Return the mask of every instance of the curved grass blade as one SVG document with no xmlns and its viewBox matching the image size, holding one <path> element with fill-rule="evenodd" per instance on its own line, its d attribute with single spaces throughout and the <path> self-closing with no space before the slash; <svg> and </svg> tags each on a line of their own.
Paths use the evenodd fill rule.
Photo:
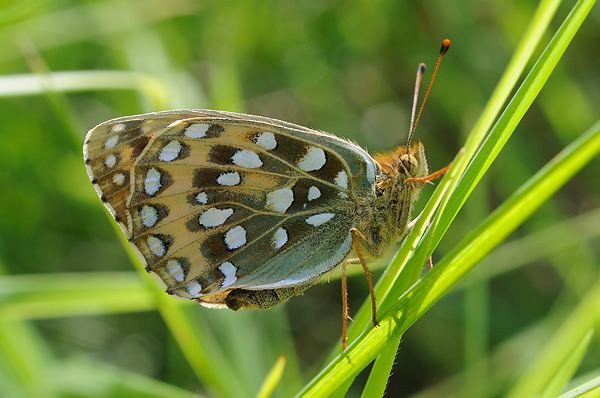
<svg viewBox="0 0 600 398">
<path fill-rule="evenodd" d="M 590 341 L 593 334 L 593 329 L 590 329 L 581 342 L 577 345 L 572 353 L 566 358 L 564 363 L 543 391 L 542 398 L 551 398 L 556 397 L 568 382 L 576 371 L 580 364 L 589 346 Z"/>
<path fill-rule="evenodd" d="M 597 397 L 600 392 L 600 376 L 597 376 L 571 389 L 558 397 L 561 398 L 578 398 L 576 397 L 585 398 L 590 398 Z"/>
<path fill-rule="evenodd" d="M 93 273 L 44 274 L 36 275 L 13 275 L 0 277 L 0 319 L 35 319 L 100 314 L 113 314 L 117 313 L 147 311 L 155 309 L 153 301 L 148 291 L 133 272 L 98 272 Z"/>
<path fill-rule="evenodd" d="M 580 345 L 591 328 L 595 326 L 600 318 L 600 311 L 598 307 L 600 300 L 600 278 L 567 318 L 563 322 L 554 335 L 550 338 L 545 346 L 525 371 L 521 375 L 507 396 L 511 397 L 532 396 L 540 394 L 552 383 L 568 360 Z"/>
<path fill-rule="evenodd" d="M 276 361 L 272 368 L 267 375 L 257 395 L 257 398 L 267 398 L 271 397 L 274 391 L 281 380 L 285 366 L 286 362 L 286 358 L 284 356 L 280 356 Z"/>
<path fill-rule="evenodd" d="M 360 398 L 383 397 L 387 387 L 389 377 L 396 357 L 397 349 L 400 343 L 401 335 L 392 340 L 377 358 L 374 363 Z"/>
</svg>

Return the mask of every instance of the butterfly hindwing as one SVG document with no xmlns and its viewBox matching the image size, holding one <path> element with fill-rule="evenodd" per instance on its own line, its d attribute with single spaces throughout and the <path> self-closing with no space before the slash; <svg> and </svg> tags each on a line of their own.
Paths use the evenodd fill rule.
<svg viewBox="0 0 600 398">
<path fill-rule="evenodd" d="M 238 288 L 251 290 L 272 289 L 306 283 L 340 263 L 350 250 L 351 244 L 349 232 L 355 218 L 353 197 L 366 196 L 373 188 L 375 166 L 368 154 L 358 146 L 330 135 L 276 120 L 247 115 L 202 110 L 192 111 L 170 112 L 161 120 L 162 113 L 147 115 L 149 119 L 162 121 L 161 127 L 145 134 L 147 142 L 136 158 L 128 157 L 128 188 L 126 200 L 114 185 L 106 183 L 99 193 L 105 195 L 118 216 L 127 216 L 130 240 L 145 258 L 148 270 L 156 274 L 174 295 L 222 304 L 227 291 Z M 101 149 L 95 160 L 107 155 Z M 127 153 L 128 148 L 114 147 Z M 102 129 L 112 129 L 110 123 Z M 110 200 L 118 195 L 118 201 Z"/>
</svg>

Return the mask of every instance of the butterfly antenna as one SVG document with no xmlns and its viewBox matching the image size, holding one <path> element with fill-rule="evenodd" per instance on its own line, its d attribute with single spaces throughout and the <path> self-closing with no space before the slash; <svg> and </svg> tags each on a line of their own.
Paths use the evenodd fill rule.
<svg viewBox="0 0 600 398">
<path fill-rule="evenodd" d="M 424 97 L 416 117 L 416 119 L 413 119 L 415 107 L 416 107 L 416 99 L 418 95 L 418 87 L 420 82 L 419 73 L 422 63 L 419 67 L 417 74 L 417 85 L 415 91 L 415 99 L 413 103 L 413 113 L 411 116 L 411 124 L 409 132 L 409 136 L 407 142 L 407 148 L 411 143 L 412 137 L 419 123 L 420 119 L 422 113 L 428 98 L 429 94 L 438 71 L 439 67 L 444 56 L 450 47 L 451 41 L 446 38 L 442 42 L 439 55 L 437 60 L 430 80 L 424 95 Z M 424 73 L 424 67 L 423 70 Z"/>
<path fill-rule="evenodd" d="M 424 75 L 426 69 L 426 65 L 424 63 L 420 63 L 417 69 L 415 82 L 415 86 L 411 114 L 411 118 L 409 130 L 409 134 L 406 147 L 410 147 L 411 142 L 414 131 L 414 127 L 418 97 L 420 89 L 420 84 Z"/>
</svg>

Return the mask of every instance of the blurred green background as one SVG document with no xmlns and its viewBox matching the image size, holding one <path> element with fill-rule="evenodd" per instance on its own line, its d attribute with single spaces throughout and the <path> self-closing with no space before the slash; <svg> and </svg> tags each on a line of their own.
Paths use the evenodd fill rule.
<svg viewBox="0 0 600 398">
<path fill-rule="evenodd" d="M 425 143 L 431 169 L 441 168 L 454 157 L 498 80 L 536 8 L 537 1 L 498 0 L 422 1 L 224 1 L 158 0 L 38 1 L 0 0 L 0 273 L 0 396 L 192 396 L 189 392 L 216 395 L 254 396 L 278 356 L 285 355 L 287 361 L 278 396 L 290 396 L 318 371 L 331 347 L 339 343 L 341 326 L 339 281 L 313 287 L 306 295 L 268 312 L 217 311 L 160 297 L 148 290 L 136 272 L 87 177 L 80 151 L 87 128 L 112 117 L 173 108 L 208 108 L 244 112 L 273 117 L 351 138 L 375 153 L 405 142 L 416 66 L 422 60 L 432 67 L 442 38 L 449 37 L 454 43 L 446 58 L 416 136 Z M 525 363 L 598 278 L 600 249 L 600 163 L 597 159 L 581 172 L 458 287 L 405 334 L 389 384 L 388 396 L 500 396 L 520 364 Z M 548 83 L 434 255 L 440 257 L 536 171 L 598 119 L 600 99 L 600 11 L 594 9 Z M 600 372 L 600 340 L 596 334 L 577 374 Z M 364 277 L 350 278 L 350 309 L 355 311 L 368 294 Z M 207 362 L 195 365 L 175 341 L 197 342 Z M 163 321 L 172 306 L 190 328 L 179 335 Z M 560 7 L 550 29 L 554 31 L 573 3 L 568 1 Z M 349 395 L 358 395 L 367 373 L 358 378 Z M 426 188 L 416 208 L 420 208 L 433 188 Z M 161 313 L 154 309 L 167 299 Z M 222 377 L 231 385 L 220 386 Z"/>
</svg>

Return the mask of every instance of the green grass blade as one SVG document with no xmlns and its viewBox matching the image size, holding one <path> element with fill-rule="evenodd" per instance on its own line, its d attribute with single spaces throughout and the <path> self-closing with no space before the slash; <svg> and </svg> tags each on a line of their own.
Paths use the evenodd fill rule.
<svg viewBox="0 0 600 398">
<path fill-rule="evenodd" d="M 19 386 L 26 392 L 32 394 L 39 389 L 45 388 L 45 371 L 50 366 L 51 360 L 50 355 L 44 341 L 40 337 L 32 326 L 22 321 L 8 321 L 2 320 L 0 323 L 0 361 L 4 365 L 6 373 L 13 380 L 14 384 Z M 0 393 L 2 393 L 2 389 L 0 385 Z"/>
<path fill-rule="evenodd" d="M 122 90 L 133 90 L 141 93 L 155 108 L 162 108 L 168 103 L 169 93 L 164 84 L 158 79 L 148 74 L 126 71 L 98 71 L 45 72 L 44 73 L 11 75 L 0 77 L 0 97 L 14 97 L 45 94 L 49 92 L 56 93 L 73 93 L 89 91 Z"/>
<path fill-rule="evenodd" d="M 556 253 L 568 251 L 582 242 L 592 242 L 600 236 L 600 206 L 577 216 L 550 226 L 534 233 L 512 241 L 501 246 L 483 261 L 485 265 L 474 270 L 455 290 L 464 288 L 473 284 L 488 280 L 512 271 L 527 264 L 546 258 Z"/>
<path fill-rule="evenodd" d="M 267 375 L 257 395 L 257 398 L 267 398 L 271 397 L 274 391 L 281 380 L 284 370 L 286 362 L 286 358 L 284 356 L 280 356 L 276 361 L 272 368 Z"/>
<path fill-rule="evenodd" d="M 490 289 L 488 284 L 484 282 L 480 282 L 465 289 L 463 297 L 464 307 L 464 335 L 463 339 L 464 351 L 464 365 L 465 373 L 463 395 L 471 397 L 475 397 L 482 396 L 484 392 L 488 390 L 486 381 L 488 378 L 487 369 L 477 366 L 488 354 L 490 335 L 489 331 L 490 327 L 490 315 L 489 311 L 490 303 Z"/>
<path fill-rule="evenodd" d="M 52 380 L 51 385 L 58 397 L 78 397 L 97 398 L 110 397 L 145 398 L 200 398 L 204 397 L 196 392 L 192 392 L 127 370 L 84 359 L 76 359 L 63 362 L 52 371 Z"/>
<path fill-rule="evenodd" d="M 46 388 L 46 380 L 44 376 L 53 361 L 50 351 L 45 342 L 34 327 L 28 323 L 17 320 L 12 321 L 0 316 L 0 363 L 4 365 L 7 376 L 13 381 L 14 385 L 21 387 L 24 392 L 30 395 L 34 395 Z M 4 274 L 5 266 L 0 258 L 0 274 Z"/>
<path fill-rule="evenodd" d="M 419 318 L 488 253 L 525 220 L 546 200 L 588 162 L 600 153 L 600 121 L 565 149 L 525 184 L 478 227 L 474 230 L 460 243 L 429 273 L 395 303 L 382 319 L 380 326 L 361 335 L 355 342 L 351 343 L 346 352 L 339 356 L 311 381 L 299 396 L 319 396 L 332 393 L 350 378 L 354 376 L 376 357 L 386 344 L 401 334 Z"/>
<path fill-rule="evenodd" d="M 558 7 L 562 1 L 558 0 L 542 0 L 539 4 L 534 14 L 522 39 L 515 50 L 514 54 L 504 72 L 477 122 L 470 133 L 466 146 L 467 152 L 474 151 L 480 144 L 496 119 L 502 108 L 530 60 L 533 53 L 538 46 Z"/>
<path fill-rule="evenodd" d="M 570 389 L 570 390 L 559 396 L 559 398 L 591 398 L 596 397 L 600 395 L 600 376 L 598 376 L 586 381 L 575 387 Z"/>
<path fill-rule="evenodd" d="M 590 329 L 595 326 L 600 318 L 600 311 L 598 305 L 600 301 L 600 280 L 598 280 L 588 293 L 547 343 L 544 348 L 531 363 L 529 367 L 523 372 L 507 396 L 514 397 L 531 396 L 542 392 L 546 386 L 550 383 L 573 352 L 579 345 Z"/>
<path fill-rule="evenodd" d="M 372 368 L 362 393 L 361 398 L 383 397 L 387 387 L 389 377 L 393 367 L 401 337 L 401 335 L 388 344 L 382 351 L 375 361 Z"/>
<path fill-rule="evenodd" d="M 492 124 L 501 110 L 526 66 L 553 16 L 560 1 L 550 0 L 544 0 L 539 4 L 535 13 L 515 52 L 475 125 L 469 135 L 462 158 L 455 159 L 451 172 L 445 179 L 449 179 L 456 175 L 461 175 L 476 152 Z M 409 257 L 401 253 L 405 246 L 411 247 L 417 243 L 424 231 L 416 228 L 406 237 L 405 242 L 389 267 L 378 281 L 376 288 L 376 295 L 380 300 L 389 293 L 393 285 L 398 284 L 398 277 Z M 370 303 L 366 301 L 355 316 L 348 333 L 348 341 L 351 341 L 368 326 L 370 318 Z M 405 277 L 406 281 L 401 287 L 409 286 L 415 282 L 420 272 L 420 266 L 415 268 Z M 442 187 L 438 187 L 432 196 L 430 202 L 438 200 L 437 195 L 441 193 Z M 430 209 L 426 207 L 422 214 L 428 219 L 436 207 Z"/>
<path fill-rule="evenodd" d="M 545 84 L 570 43 L 595 3 L 595 0 L 581 0 L 576 3 L 523 82 L 492 129 L 468 167 L 447 208 L 440 216 L 439 224 L 433 232 L 432 239 L 435 247 L 470 194 L 481 179 L 499 153 L 526 112 Z"/>
<path fill-rule="evenodd" d="M 29 18 L 19 22 L 0 27 L 0 47 L 4 49 L 0 56 L 0 63 L 22 58 L 22 52 L 20 46 L 23 42 L 24 34 L 42 50 L 48 50 L 83 42 L 87 41 L 91 42 L 109 36 L 117 36 L 145 26 L 179 16 L 198 13 L 198 5 L 194 2 L 183 0 L 174 0 L 168 3 L 157 0 L 149 0 L 144 5 L 144 12 L 139 12 L 139 6 L 134 2 L 121 2 L 117 4 L 109 2 L 81 3 L 75 1 L 76 6 L 67 7 L 68 3 L 58 7 L 52 12 Z M 96 16 L 102 21 L 114 21 L 110 24 L 96 24 L 91 16 Z M 69 26 L 69 34 L 65 34 L 59 28 Z M 127 15 L 136 15 L 138 18 L 128 18 Z"/>
<path fill-rule="evenodd" d="M 545 341 L 549 339 L 552 333 L 565 317 L 567 310 L 563 308 L 555 308 L 547 315 L 496 345 L 488 356 L 482 359 L 476 366 L 476 373 L 486 373 L 487 377 L 483 381 L 485 385 L 485 390 L 480 396 L 485 397 L 492 397 L 503 396 L 507 388 L 526 366 L 527 359 L 533 356 L 532 352 L 539 350 Z M 434 398 L 448 396 L 465 396 L 465 380 L 470 369 L 463 369 L 462 371 L 454 374 L 438 383 L 428 386 L 424 389 L 412 395 L 411 398 Z"/>
<path fill-rule="evenodd" d="M 47 274 L 33 275 L 17 275 L 0 277 L 0 319 L 35 319 L 59 317 L 100 314 L 110 314 L 128 312 L 146 311 L 155 309 L 153 300 L 147 289 L 145 289 L 138 276 L 131 272 L 100 272 L 96 273 Z"/>
<path fill-rule="evenodd" d="M 579 367 L 588 348 L 594 331 L 590 329 L 581 342 L 575 347 L 573 351 L 565 360 L 560 368 L 547 385 L 542 394 L 542 398 L 552 398 L 556 397 L 568 382 Z"/>
</svg>

